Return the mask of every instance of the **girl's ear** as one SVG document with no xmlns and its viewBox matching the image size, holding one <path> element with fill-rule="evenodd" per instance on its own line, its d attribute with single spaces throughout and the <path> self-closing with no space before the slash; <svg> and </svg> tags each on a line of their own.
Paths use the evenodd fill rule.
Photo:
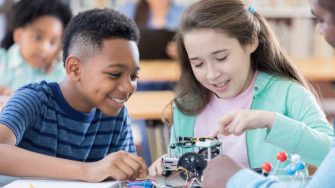
<svg viewBox="0 0 335 188">
<path fill-rule="evenodd" d="M 79 81 L 80 79 L 81 62 L 79 58 L 78 57 L 73 55 L 69 55 L 66 59 L 65 64 L 65 70 L 68 77 L 73 81 Z"/>
<path fill-rule="evenodd" d="M 23 30 L 22 28 L 17 28 L 14 30 L 13 37 L 15 43 L 19 43 L 21 39 L 21 37 Z"/>
<path fill-rule="evenodd" d="M 250 54 L 254 52 L 257 48 L 259 44 L 259 42 L 258 37 L 256 33 L 254 33 L 252 39 L 253 37 L 252 42 L 253 43 L 250 43 L 247 47 Z"/>
</svg>

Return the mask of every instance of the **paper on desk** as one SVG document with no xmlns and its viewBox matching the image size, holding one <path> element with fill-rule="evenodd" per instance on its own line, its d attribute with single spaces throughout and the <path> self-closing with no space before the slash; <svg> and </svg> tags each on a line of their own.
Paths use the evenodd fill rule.
<svg viewBox="0 0 335 188">
<path fill-rule="evenodd" d="M 76 181 L 70 181 L 54 180 L 34 179 L 19 179 L 3 187 L 4 188 L 73 188 L 77 187 L 84 188 L 118 188 L 119 186 L 119 181 L 112 181 L 97 183 L 91 183 Z"/>
</svg>

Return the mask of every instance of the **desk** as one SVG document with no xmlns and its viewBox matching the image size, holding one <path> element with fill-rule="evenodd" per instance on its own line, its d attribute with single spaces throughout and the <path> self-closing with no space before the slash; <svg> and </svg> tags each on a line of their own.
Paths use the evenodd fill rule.
<svg viewBox="0 0 335 188">
<path fill-rule="evenodd" d="M 144 91 L 142 92 L 138 91 L 133 94 L 126 103 L 127 108 L 131 118 L 134 119 L 161 119 L 162 117 L 164 108 L 172 101 L 174 97 L 174 93 L 171 91 Z M 169 116 L 170 111 L 167 111 L 167 112 Z"/>
<path fill-rule="evenodd" d="M 15 181 L 3 187 L 4 188 L 72 188 L 76 187 L 85 188 L 120 188 L 122 187 L 118 185 L 121 184 L 117 181 L 113 181 L 97 183 L 91 183 L 76 181 L 55 180 L 41 179 L 33 179 L 23 178 Z"/>
<path fill-rule="evenodd" d="M 178 80 L 179 76 L 179 68 L 176 62 L 174 61 L 158 60 L 154 60 L 156 61 L 141 61 L 140 65 L 141 67 L 139 74 L 139 81 L 167 81 L 174 82 Z"/>
<path fill-rule="evenodd" d="M 76 181 L 56 180 L 47 179 L 29 178 L 21 178 L 17 180 L 10 183 L 3 187 L 4 188 L 78 188 L 76 187 L 83 188 L 121 188 L 125 187 L 123 182 L 122 184 L 121 181 L 109 181 L 98 183 L 92 183 Z M 183 187 L 184 183 L 184 180 L 183 180 L 179 177 L 172 179 L 167 182 L 170 185 L 174 187 Z M 162 184 L 165 182 L 163 177 L 159 177 L 154 179 L 160 184 Z"/>
<path fill-rule="evenodd" d="M 313 58 L 315 59 L 307 58 L 293 58 L 293 61 L 297 66 L 303 73 L 304 76 L 308 79 L 312 81 L 331 81 L 335 80 L 335 59 L 332 58 L 328 59 L 319 59 Z"/>
</svg>

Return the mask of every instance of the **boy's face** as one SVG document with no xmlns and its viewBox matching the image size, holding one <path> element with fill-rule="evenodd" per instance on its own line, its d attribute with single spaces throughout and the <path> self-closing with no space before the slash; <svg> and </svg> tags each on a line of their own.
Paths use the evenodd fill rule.
<svg viewBox="0 0 335 188">
<path fill-rule="evenodd" d="M 17 28 L 14 32 L 14 38 L 15 42 L 20 46 L 20 52 L 24 60 L 32 66 L 36 68 L 47 68 L 50 64 L 59 54 L 61 47 L 62 38 L 63 32 L 63 27 L 62 23 L 58 18 L 51 16 L 42 16 L 31 23 L 21 28 Z"/>
<path fill-rule="evenodd" d="M 96 107 L 106 114 L 112 116 L 117 115 L 123 107 L 125 102 L 136 89 L 137 85 L 137 80 L 139 68 L 139 54 L 136 42 L 123 39 L 110 39 L 108 40 L 104 40 L 102 48 L 86 59 L 80 59 L 81 63 L 79 65 L 79 72 L 76 83 L 79 96 L 86 107 L 86 110 Z"/>
<path fill-rule="evenodd" d="M 332 14 L 328 11 L 320 6 L 318 2 L 318 0 L 311 0 L 312 12 L 312 14 L 316 17 L 317 21 L 317 29 L 324 37 L 327 42 L 335 48 L 335 21 Z"/>
</svg>

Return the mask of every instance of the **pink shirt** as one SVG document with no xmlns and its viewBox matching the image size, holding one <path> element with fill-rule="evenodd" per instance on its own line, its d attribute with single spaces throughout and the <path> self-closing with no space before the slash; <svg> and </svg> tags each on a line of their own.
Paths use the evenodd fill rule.
<svg viewBox="0 0 335 188">
<path fill-rule="evenodd" d="M 194 134 L 195 132 L 195 137 L 209 136 L 218 125 L 218 120 L 225 115 L 235 109 L 250 109 L 253 97 L 252 94 L 253 87 L 255 83 L 256 73 L 251 84 L 247 89 L 237 96 L 231 99 L 227 100 L 218 98 L 213 94 L 209 103 L 204 109 L 201 113 L 196 116 L 195 127 Z M 243 135 L 237 136 L 232 135 L 228 136 L 218 135 L 219 139 L 223 144 L 223 153 L 231 157 L 244 167 L 249 168 L 249 164 L 247 154 L 245 133 L 241 134 Z"/>
</svg>

